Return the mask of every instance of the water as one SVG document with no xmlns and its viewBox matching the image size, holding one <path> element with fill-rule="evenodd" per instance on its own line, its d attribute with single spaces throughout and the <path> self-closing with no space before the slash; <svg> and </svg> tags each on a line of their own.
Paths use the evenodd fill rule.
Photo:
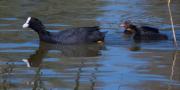
<svg viewBox="0 0 180 90">
<path fill-rule="evenodd" d="M 124 0 L 42 0 L 31 0 L 27 1 L 23 0 L 0 0 L 0 12 L 1 10 L 0 19 L 0 90 L 180 90 L 179 58 L 179 50 L 175 51 L 172 42 L 173 41 L 167 8 L 167 2 L 163 0 L 130 0 L 132 1 Z M 99 25 L 102 29 L 102 31 L 108 31 L 106 38 L 106 43 L 103 45 L 69 45 L 67 46 L 55 45 L 39 42 L 37 34 L 29 29 L 23 31 L 22 26 L 28 16 L 32 16 L 37 17 L 43 21 L 49 31 L 55 32 L 69 27 L 90 26 Z M 134 23 L 144 25 L 149 25 L 161 28 L 161 32 L 166 34 L 169 36 L 169 40 L 165 41 L 140 43 L 135 43 L 129 38 L 124 37 L 122 28 L 119 28 L 119 24 L 125 20 L 132 20 Z M 180 23 L 180 7 L 179 9 L 180 1 L 174 0 L 172 6 L 173 15 L 177 36 L 178 44 L 180 44 Z"/>
</svg>

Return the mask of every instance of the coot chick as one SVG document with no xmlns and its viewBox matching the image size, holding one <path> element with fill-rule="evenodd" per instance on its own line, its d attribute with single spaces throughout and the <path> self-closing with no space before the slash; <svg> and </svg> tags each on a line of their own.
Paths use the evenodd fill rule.
<svg viewBox="0 0 180 90">
<path fill-rule="evenodd" d="M 137 41 L 142 40 L 146 41 L 151 40 L 167 40 L 168 39 L 167 35 L 159 33 L 151 32 L 144 32 L 140 30 L 134 25 L 129 25 L 127 29 L 129 31 L 133 33 L 133 39 L 135 40 L 139 40 Z"/>
<path fill-rule="evenodd" d="M 23 28 L 30 28 L 34 30 L 34 31 L 38 33 L 38 34 L 41 42 L 42 41 L 50 43 L 68 44 L 81 44 L 86 43 L 103 42 L 104 40 L 105 34 L 104 32 L 100 32 L 100 28 L 98 26 L 90 27 L 84 27 L 72 28 L 58 32 L 52 32 L 46 31 L 45 27 L 39 19 L 32 17 L 28 17 L 27 21 L 23 24 Z"/>
<path fill-rule="evenodd" d="M 138 28 L 141 32 L 146 32 L 155 33 L 159 33 L 159 29 L 152 27 L 146 26 L 142 26 Z M 128 30 L 131 25 L 133 25 L 131 22 L 132 21 L 125 21 L 125 22 L 120 25 L 120 26 L 125 28 L 124 33 L 127 34 L 132 34 L 134 33 L 130 30 Z M 134 26 L 135 26 L 136 25 L 134 25 Z"/>
</svg>

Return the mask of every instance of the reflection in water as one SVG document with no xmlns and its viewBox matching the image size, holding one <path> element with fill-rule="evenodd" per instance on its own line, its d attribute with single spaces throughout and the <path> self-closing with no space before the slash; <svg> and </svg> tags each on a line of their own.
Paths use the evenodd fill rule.
<svg viewBox="0 0 180 90">
<path fill-rule="evenodd" d="M 93 68 L 95 69 L 95 73 L 94 71 L 91 76 L 92 76 L 90 82 L 91 80 L 92 85 L 91 83 L 90 90 L 94 90 L 96 85 L 96 73 L 98 72 L 98 68 L 97 67 Z"/>
<path fill-rule="evenodd" d="M 104 48 L 102 47 L 104 46 L 96 44 L 88 45 L 70 45 L 64 46 L 60 45 L 50 44 L 42 42 L 40 42 L 40 44 L 39 49 L 34 53 L 36 54 L 29 55 L 31 56 L 27 59 L 23 59 L 23 60 L 27 65 L 29 67 L 37 67 L 35 76 L 34 77 L 33 81 L 27 82 L 33 85 L 33 90 L 42 89 L 46 89 L 43 83 L 44 83 L 42 79 L 41 78 L 43 75 L 42 71 L 41 73 L 42 68 L 42 64 L 43 58 L 47 56 L 48 51 L 52 50 L 56 50 L 61 51 L 60 56 L 63 57 L 95 57 L 100 55 L 100 50 Z M 75 85 L 74 90 L 79 90 L 81 77 L 82 76 L 81 73 L 83 73 L 82 69 L 85 68 L 84 61 L 85 60 L 81 60 L 80 64 L 81 65 L 77 67 L 78 69 L 75 80 Z M 96 76 L 94 72 L 92 72 L 92 77 L 90 81 L 92 84 L 90 86 L 91 90 L 95 87 L 95 82 Z M 95 67 L 95 72 L 97 71 L 97 67 Z"/>
<path fill-rule="evenodd" d="M 82 61 L 78 69 L 77 74 L 77 78 L 75 80 L 75 84 L 76 82 L 74 89 L 75 90 L 79 90 L 80 82 L 80 80 L 81 76 L 80 78 L 82 70 L 84 64 L 83 61 Z"/>
<path fill-rule="evenodd" d="M 0 89 L 3 90 L 9 90 L 9 88 L 13 87 L 17 87 L 15 85 L 10 82 L 11 73 L 13 73 L 14 65 L 15 64 L 10 63 L 6 63 L 5 67 L 4 65 L 0 66 L 0 77 L 1 77 L 0 81 L 1 81 L 0 85 Z"/>
<path fill-rule="evenodd" d="M 79 89 L 81 81 L 80 82 L 81 79 L 81 75 L 82 77 L 81 72 L 83 75 L 83 69 L 82 71 L 83 67 L 84 65 L 85 67 L 84 62 L 82 59 L 80 66 L 79 65 L 78 69 L 75 81 L 75 86 L 73 90 L 81 90 Z M 97 72 L 98 68 L 97 67 L 93 68 L 96 70 L 93 72 L 92 72 L 89 82 L 90 80 L 91 85 L 89 86 L 90 88 L 90 90 L 94 90 L 96 82 L 96 74 L 95 73 Z"/>
<path fill-rule="evenodd" d="M 141 48 L 140 43 L 136 42 L 132 42 L 132 44 L 129 49 L 131 51 L 137 51 L 141 50 Z"/>
<path fill-rule="evenodd" d="M 27 67 L 39 67 L 41 64 L 43 59 L 50 50 L 57 50 L 61 52 L 59 53 L 58 53 L 60 57 L 95 57 L 101 55 L 100 53 L 100 49 L 101 50 L 104 48 L 103 45 L 95 44 L 85 45 L 81 44 L 83 45 L 65 45 L 51 44 L 43 42 L 40 42 L 40 45 L 38 50 L 36 50 L 35 54 L 29 55 L 31 56 L 27 59 L 23 59 L 23 60 L 27 65 Z"/>
<path fill-rule="evenodd" d="M 65 46 L 59 45 L 50 44 L 42 42 L 41 41 L 39 49 L 37 50 L 35 54 L 29 55 L 31 56 L 27 59 L 23 59 L 24 63 L 25 61 L 28 67 L 38 67 L 33 83 L 33 90 L 37 90 L 35 89 L 42 87 L 43 83 L 41 79 L 40 79 L 42 74 L 40 73 L 41 69 L 41 66 L 43 59 L 50 50 L 57 50 L 61 51 L 60 56 L 63 57 L 95 57 L 100 55 L 99 49 L 100 50 L 104 47 L 101 45 L 96 45 L 98 44 L 90 45 L 69 45 Z M 84 62 L 85 61 L 81 60 L 81 63 L 79 67 L 78 68 L 78 69 L 75 81 L 75 85 L 74 90 L 79 90 L 80 84 L 81 75 L 83 66 L 84 66 Z M 93 88 L 95 84 L 94 80 L 95 79 L 91 80 L 92 84 L 90 87 L 90 88 Z M 93 78 L 95 78 L 94 74 L 93 73 Z M 94 89 L 90 89 L 92 90 Z"/>
<path fill-rule="evenodd" d="M 38 67 L 36 71 L 36 73 L 34 77 L 34 79 L 31 83 L 33 84 L 32 90 L 40 90 L 38 89 L 46 90 L 46 89 L 43 82 L 41 78 L 42 74 L 41 71 L 41 67 Z"/>
<path fill-rule="evenodd" d="M 179 90 L 179 77 L 180 73 L 178 72 L 179 70 L 179 63 L 178 58 L 180 58 L 178 55 L 179 55 L 179 51 L 175 51 L 157 50 L 153 50 L 149 49 L 151 50 L 143 50 L 143 53 L 139 53 L 135 55 L 138 55 L 136 58 L 147 61 L 147 65 L 144 65 L 140 67 L 142 69 L 138 69 L 139 73 L 142 75 L 144 75 L 144 80 L 141 81 L 144 83 L 139 83 L 139 86 L 145 88 L 143 89 L 147 89 L 151 88 L 153 90 Z"/>
<path fill-rule="evenodd" d="M 174 69 L 175 67 L 177 56 L 177 51 L 175 51 L 173 55 L 172 64 L 170 78 L 170 82 L 168 88 L 168 90 L 172 90 L 171 87 L 172 84 L 173 86 L 172 81 L 173 83 L 173 78 L 175 71 Z"/>
<path fill-rule="evenodd" d="M 171 73 L 170 80 L 173 80 L 174 70 L 175 64 L 177 57 L 177 51 L 175 51 L 173 57 L 173 58 L 172 62 L 173 60 L 172 64 Z"/>
<path fill-rule="evenodd" d="M 81 75 L 82 77 L 81 73 L 83 73 L 83 69 L 82 71 L 84 64 L 83 60 L 82 59 L 81 64 L 78 69 L 75 81 L 75 86 L 73 90 L 81 90 L 79 89 L 81 81 L 80 82 L 81 79 Z M 91 73 L 91 75 L 90 80 L 89 80 L 91 85 L 89 86 L 90 88 L 90 90 L 94 90 L 96 82 L 96 73 L 98 70 L 98 68 L 97 67 L 93 68 L 95 69 L 95 71 Z"/>
<path fill-rule="evenodd" d="M 28 85 L 31 85 L 32 86 L 32 90 L 47 90 L 47 89 L 42 79 L 43 73 L 41 72 L 42 68 L 41 66 L 35 69 L 35 74 L 32 80 L 30 81 L 26 81 L 27 86 Z"/>
</svg>

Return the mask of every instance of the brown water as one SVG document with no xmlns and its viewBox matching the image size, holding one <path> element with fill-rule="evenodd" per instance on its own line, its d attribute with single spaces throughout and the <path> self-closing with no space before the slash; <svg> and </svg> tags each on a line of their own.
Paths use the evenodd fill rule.
<svg viewBox="0 0 180 90">
<path fill-rule="evenodd" d="M 172 42 L 172 38 L 171 27 L 168 14 L 167 3 L 165 0 L 1 0 L 0 3 L 0 75 L 0 90 L 180 90 L 180 54 L 179 50 L 175 51 Z M 102 31 L 108 31 L 106 38 L 106 43 L 103 45 L 72 45 L 64 46 L 47 44 L 39 41 L 36 33 L 29 29 L 27 30 L 22 30 L 22 25 L 28 16 L 32 16 L 40 18 L 45 24 L 48 30 L 55 32 L 69 27 L 90 26 L 99 25 L 102 29 Z M 166 41 L 135 43 L 129 38 L 125 38 L 122 33 L 122 28 L 119 28 L 119 24 L 123 21 L 127 19 L 142 25 L 149 25 L 161 28 L 161 32 L 167 34 L 170 39 Z M 180 44 L 180 3 L 178 0 L 174 0 L 172 7 L 173 15 L 177 36 L 178 44 Z"/>
</svg>

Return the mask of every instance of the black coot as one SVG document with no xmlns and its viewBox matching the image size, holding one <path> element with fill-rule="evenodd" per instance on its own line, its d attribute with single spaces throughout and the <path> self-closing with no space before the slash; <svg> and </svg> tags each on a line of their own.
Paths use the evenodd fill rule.
<svg viewBox="0 0 180 90">
<path fill-rule="evenodd" d="M 72 28 L 58 32 L 52 32 L 46 31 L 45 27 L 41 22 L 39 19 L 32 17 L 28 17 L 28 18 L 24 25 L 23 23 L 23 28 L 30 28 L 37 32 L 41 41 L 47 42 L 50 43 L 69 44 L 75 44 L 90 43 L 103 42 L 104 40 L 105 34 L 104 32 L 100 32 L 100 28 L 98 26 L 90 27 L 84 27 Z"/>
</svg>

